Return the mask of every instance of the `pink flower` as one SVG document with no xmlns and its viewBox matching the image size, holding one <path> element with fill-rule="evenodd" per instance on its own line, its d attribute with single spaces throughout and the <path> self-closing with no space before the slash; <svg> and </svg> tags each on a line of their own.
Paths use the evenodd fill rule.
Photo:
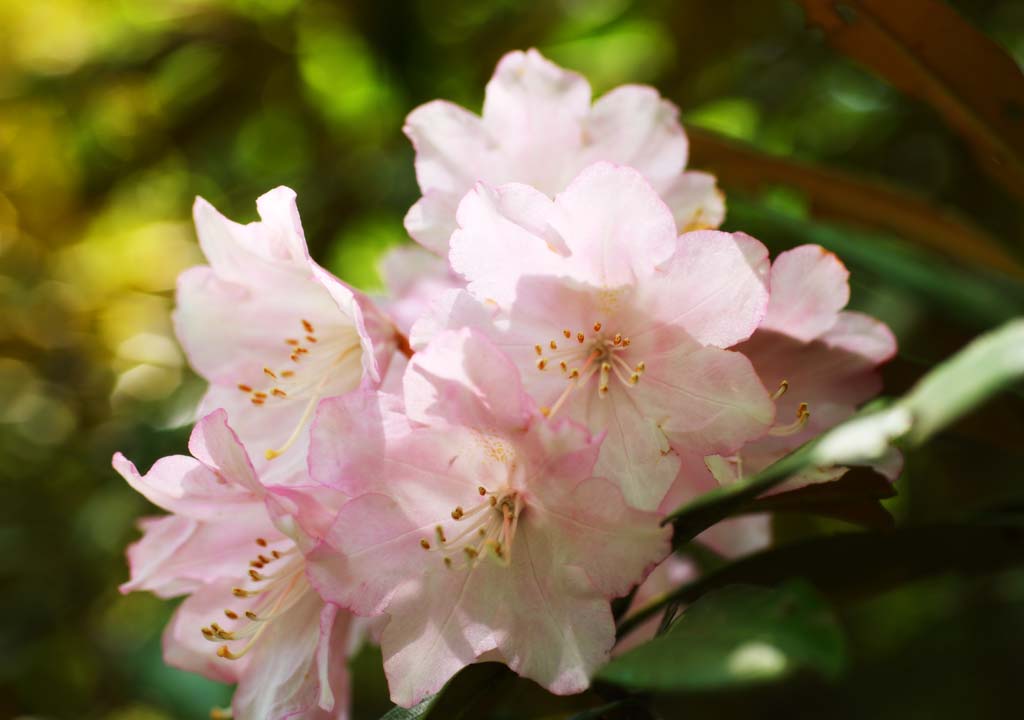
<svg viewBox="0 0 1024 720">
<path fill-rule="evenodd" d="M 748 338 L 763 319 L 768 302 L 766 249 L 750 236 L 708 230 L 677 235 L 670 211 L 637 171 L 600 162 L 587 169 L 553 200 L 530 187 L 514 184 L 491 188 L 481 183 L 461 203 L 450 255 L 452 267 L 468 281 L 467 292 L 449 292 L 413 330 L 414 347 L 441 329 L 466 326 L 484 328 L 522 370 L 524 386 L 549 415 L 565 414 L 597 432 L 607 432 L 596 472 L 619 483 L 628 502 L 641 509 L 655 509 L 676 477 L 680 459 L 670 451 L 703 455 L 732 452 L 764 434 L 773 421 L 773 405 L 746 356 L 723 349 Z"/>
<path fill-rule="evenodd" d="M 707 457 L 705 463 L 720 483 L 734 482 L 738 477 L 756 472 L 852 415 L 857 407 L 878 393 L 882 384 L 876 368 L 896 355 L 896 340 L 889 328 L 882 322 L 861 313 L 843 310 L 849 299 L 848 271 L 835 255 L 816 245 L 804 245 L 779 254 L 771 268 L 771 297 L 767 315 L 754 336 L 735 348 L 749 357 L 766 387 L 779 389 L 774 394 L 779 421 L 765 437 L 745 446 L 740 452 L 727 457 L 717 456 Z M 790 480 L 789 486 L 841 478 L 847 468 L 809 468 Z M 900 456 L 894 452 L 876 468 L 894 480 L 902 466 Z M 680 483 L 693 482 L 681 476 Z M 664 510 L 673 510 L 666 501 Z"/>
<path fill-rule="evenodd" d="M 307 583 L 301 546 L 308 548 L 325 527 L 324 523 L 342 498 L 334 491 L 319 487 L 317 498 L 307 498 L 296 488 L 266 488 L 260 483 L 245 450 L 229 426 L 222 409 L 202 419 L 194 429 L 189 445 L 193 456 L 164 457 L 144 476 L 119 452 L 113 459 L 114 467 L 137 491 L 172 515 L 142 520 L 143 538 L 127 550 L 132 574 L 120 591 L 149 590 L 161 597 L 188 595 L 164 632 L 164 657 L 170 665 L 238 686 L 232 704 L 235 719 L 320 718 L 348 718 L 349 686 L 346 657 L 362 632 L 359 620 L 320 599 Z"/>
<path fill-rule="evenodd" d="M 464 282 L 449 269 L 447 258 L 442 258 L 416 245 L 393 247 L 382 259 L 379 269 L 388 296 L 380 302 L 400 331 L 407 336 L 413 325 L 429 308 L 431 303 L 445 291 L 462 287 Z"/>
<path fill-rule="evenodd" d="M 724 201 L 711 175 L 685 171 L 689 143 L 678 121 L 678 109 L 648 86 L 628 85 L 614 89 L 591 105 L 591 89 L 584 77 L 556 66 L 534 49 L 505 54 L 487 86 L 482 118 L 450 102 L 434 101 L 417 108 L 408 116 L 404 130 L 416 148 L 416 173 L 423 197 L 411 208 L 404 221 L 410 236 L 437 254 L 446 255 L 459 201 L 479 180 L 495 186 L 513 181 L 529 185 L 551 197 L 563 190 L 584 167 L 601 160 L 632 166 L 641 172 L 669 206 L 680 230 L 718 227 L 724 216 Z"/>
<path fill-rule="evenodd" d="M 523 391 L 516 367 L 479 333 L 467 330 L 442 334 L 411 359 L 404 380 L 404 398 L 369 392 L 323 402 L 314 425 L 310 467 L 313 478 L 352 497 L 341 509 L 322 546 L 309 556 L 311 578 L 324 597 L 361 615 L 388 615 L 380 641 L 393 700 L 405 707 L 436 691 L 463 666 L 482 660 L 499 660 L 558 694 L 582 692 L 596 668 L 606 660 L 615 635 L 608 599 L 625 594 L 668 552 L 669 531 L 658 526 L 656 515 L 627 508 L 616 485 L 591 475 L 600 442 L 571 421 L 545 422 Z"/>
<path fill-rule="evenodd" d="M 308 424 L 318 399 L 348 392 L 364 382 L 378 383 L 395 348 L 394 328 L 368 301 L 315 263 L 308 253 L 292 190 L 280 187 L 260 197 L 256 203 L 262 221 L 242 226 L 227 219 L 201 198 L 196 200 L 194 213 L 200 244 L 210 264 L 190 269 L 179 277 L 175 328 L 194 368 L 211 384 L 200 408 L 200 416 L 220 407 L 229 410 L 233 426 L 247 446 L 261 449 L 255 465 L 266 482 L 281 482 L 292 476 L 304 477 Z M 268 470 L 266 462 L 291 449 L 287 459 L 277 461 Z"/>
</svg>

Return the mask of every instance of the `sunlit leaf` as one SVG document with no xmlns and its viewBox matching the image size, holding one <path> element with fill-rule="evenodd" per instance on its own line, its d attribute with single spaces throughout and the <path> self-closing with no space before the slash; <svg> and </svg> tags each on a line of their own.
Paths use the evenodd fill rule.
<svg viewBox="0 0 1024 720">
<path fill-rule="evenodd" d="M 837 676 L 844 665 L 843 638 L 837 622 L 827 604 L 813 588 L 803 583 L 794 583 L 775 589 L 737 585 L 709 593 L 689 607 L 665 634 L 616 658 L 599 673 L 602 679 L 637 690 L 660 691 L 704 690 L 777 680 L 800 670 L 809 670 L 830 678 Z"/>
</svg>

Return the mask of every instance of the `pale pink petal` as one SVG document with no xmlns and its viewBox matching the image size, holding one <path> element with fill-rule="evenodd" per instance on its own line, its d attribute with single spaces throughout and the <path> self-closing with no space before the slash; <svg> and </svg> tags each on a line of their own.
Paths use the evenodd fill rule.
<svg viewBox="0 0 1024 720">
<path fill-rule="evenodd" d="M 217 656 L 217 644 L 209 641 L 203 636 L 201 629 L 209 624 L 211 619 L 224 618 L 225 598 L 231 598 L 232 581 L 226 580 L 202 586 L 183 601 L 178 607 L 164 631 L 162 638 L 164 662 L 172 667 L 199 674 L 210 679 L 226 683 L 234 683 L 246 674 L 252 658 L 248 656 L 232 661 Z"/>
<path fill-rule="evenodd" d="M 384 308 L 401 331 L 408 335 L 415 322 L 428 313 L 432 304 L 447 292 L 462 286 L 462 282 L 450 269 L 446 260 L 415 246 L 400 246 L 391 249 L 379 264 L 379 271 L 388 293 L 387 299 L 382 301 Z M 445 255 L 447 255 L 447 238 L 445 238 Z"/>
<path fill-rule="evenodd" d="M 427 424 L 450 424 L 473 428 L 487 429 L 491 432 L 525 428 L 534 408 L 523 390 L 518 371 L 509 358 L 482 334 L 468 328 L 462 330 L 446 332 L 435 337 L 425 348 L 412 357 L 404 379 L 405 411 L 411 420 Z"/>
<path fill-rule="evenodd" d="M 717 453 L 728 454 L 764 434 L 774 419 L 774 405 L 747 358 L 740 353 L 708 347 L 688 352 L 667 353 L 647 360 L 647 370 L 639 383 L 632 388 L 647 417 L 655 418 L 675 449 L 704 455 Z"/>
<path fill-rule="evenodd" d="M 849 311 L 840 312 L 834 323 L 820 338 L 826 344 L 837 351 L 841 351 L 860 358 L 875 365 L 880 365 L 892 359 L 897 352 L 897 341 L 891 330 L 882 322 L 865 314 Z"/>
<path fill-rule="evenodd" d="M 271 545 L 288 542 L 274 528 L 267 517 L 250 514 L 232 517 L 231 521 L 200 522 L 178 515 L 146 519 L 141 526 L 144 531 L 143 537 L 127 549 L 132 577 L 118 588 L 124 593 L 147 589 L 160 597 L 171 597 L 196 591 L 203 584 L 244 576 L 257 549 L 255 540 L 262 537 Z"/>
<path fill-rule="evenodd" d="M 675 250 L 677 234 L 671 212 L 643 176 L 634 169 L 601 162 L 585 168 L 555 200 L 556 211 L 549 221 L 565 242 L 571 256 L 567 263 L 574 278 L 600 288 L 613 288 L 631 284 L 650 275 L 655 267 L 670 257 Z"/>
<path fill-rule="evenodd" d="M 609 161 L 637 169 L 657 189 L 665 187 L 678 176 L 686 164 L 688 149 L 687 139 L 678 120 L 678 107 L 661 97 L 656 89 L 647 86 L 625 85 L 611 90 L 595 102 L 584 124 L 587 140 L 582 154 L 589 162 Z"/>
<path fill-rule="evenodd" d="M 488 334 L 492 340 L 498 339 L 494 324 L 497 308 L 492 304 L 486 305 L 478 301 L 465 290 L 454 289 L 442 293 L 430 305 L 427 311 L 412 327 L 409 339 L 411 347 L 416 351 L 420 351 L 436 336 L 445 331 L 471 327 L 482 333 Z M 524 294 L 524 301 L 530 296 Z"/>
<path fill-rule="evenodd" d="M 453 270 L 467 280 L 469 291 L 481 301 L 491 300 L 504 307 L 516 299 L 515 288 L 520 277 L 529 274 L 557 274 L 564 269 L 564 258 L 558 253 L 550 238 L 549 221 L 555 207 L 547 197 L 526 185 L 510 184 L 495 189 L 479 183 L 460 203 L 457 217 L 460 229 L 452 235 L 449 259 Z"/>
<path fill-rule="evenodd" d="M 581 123 L 590 111 L 590 87 L 586 80 L 578 74 L 565 70 L 547 60 L 535 49 L 524 52 L 510 52 L 500 60 L 487 86 L 483 112 L 483 123 L 490 135 L 500 143 L 502 155 L 508 162 L 507 175 L 502 181 L 514 180 L 528 184 L 551 196 L 563 188 L 580 167 L 575 158 L 583 142 Z"/>
<path fill-rule="evenodd" d="M 676 477 L 679 463 L 678 457 L 670 451 L 670 444 L 654 418 L 647 416 L 637 405 L 630 388 L 615 384 L 605 398 L 599 397 L 595 391 L 584 394 L 587 403 L 586 416 L 591 427 L 605 429 L 605 434 L 595 473 L 616 482 L 630 507 L 648 510 L 656 508 Z"/>
<path fill-rule="evenodd" d="M 404 218 L 403 225 L 410 236 L 428 250 L 442 257 L 447 257 L 450 237 L 457 228 L 455 217 L 457 207 L 462 195 L 438 190 L 427 190 L 421 198 L 409 209 Z"/>
<path fill-rule="evenodd" d="M 679 232 L 684 233 L 699 230 L 718 228 L 724 220 L 726 211 L 724 194 L 716 187 L 716 179 L 712 174 L 696 171 L 687 171 L 677 175 L 663 190 L 659 188 L 662 197 L 672 212 Z"/>
<path fill-rule="evenodd" d="M 416 155 L 415 166 L 418 183 L 425 195 L 429 192 L 439 192 L 452 195 L 457 200 L 477 181 L 485 178 L 485 174 L 492 164 L 497 144 L 478 116 L 450 102 L 436 100 L 417 107 L 407 116 L 403 131 L 412 142 Z M 428 209 L 427 216 L 434 214 Z"/>
<path fill-rule="evenodd" d="M 313 717 L 321 697 L 321 690 L 317 659 L 322 637 L 321 615 L 325 607 L 323 601 L 310 589 L 306 589 L 296 604 L 270 623 L 251 652 L 252 657 L 246 672 L 240 678 L 232 705 L 236 718 L 266 718 L 270 720 L 283 720 L 300 716 Z M 344 645 L 333 660 L 344 665 Z M 329 638 L 331 621 L 325 626 Z M 328 620 L 333 621 L 334 612 L 330 610 Z"/>
<path fill-rule="evenodd" d="M 637 307 L 647 312 L 644 330 L 634 330 L 631 336 L 635 342 L 646 332 L 668 326 L 682 329 L 699 344 L 727 347 L 750 337 L 764 317 L 769 302 L 768 283 L 769 263 L 767 249 L 758 241 L 741 233 L 733 234 L 715 231 L 700 231 L 684 234 L 679 238 L 676 253 L 638 290 Z"/>
<path fill-rule="evenodd" d="M 849 299 L 848 271 L 840 260 L 832 253 L 817 245 L 804 245 L 782 253 L 773 262 L 771 272 L 772 293 L 767 316 L 762 324 L 763 329 L 776 331 L 804 341 L 810 341 L 831 328 L 840 310 L 845 307 Z"/>
<path fill-rule="evenodd" d="M 190 436 L 189 449 L 192 455 L 223 479 L 247 489 L 257 496 L 261 496 L 266 492 L 258 478 L 245 448 L 236 434 L 228 424 L 227 412 L 221 410 L 217 410 L 198 421 Z"/>
<path fill-rule="evenodd" d="M 555 489 L 562 478 L 549 476 L 544 479 L 551 487 L 538 491 L 544 507 L 537 512 L 545 514 L 550 525 L 547 531 L 557 545 L 557 552 L 563 560 L 583 568 L 596 589 L 607 598 L 623 596 L 649 573 L 670 551 L 671 528 L 659 526 L 660 516 L 656 513 L 637 510 L 623 502 L 622 492 L 611 482 L 602 478 L 589 478 L 568 488 Z"/>
</svg>

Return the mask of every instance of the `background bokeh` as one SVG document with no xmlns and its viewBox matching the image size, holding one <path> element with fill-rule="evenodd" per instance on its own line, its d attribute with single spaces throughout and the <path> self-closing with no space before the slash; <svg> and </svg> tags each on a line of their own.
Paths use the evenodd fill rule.
<svg viewBox="0 0 1024 720">
<path fill-rule="evenodd" d="M 1011 267 L 984 269 L 940 250 L 929 230 L 961 223 L 1022 263 L 1022 206 L 979 171 L 965 143 L 932 111 L 838 54 L 806 27 L 800 6 L 788 0 L 563 0 L 540 2 L 449 0 L 330 2 L 323 0 L 0 0 L 0 717 L 102 718 L 112 720 L 200 718 L 229 698 L 229 689 L 163 666 L 158 637 L 173 605 L 142 594 L 121 597 L 116 586 L 126 578 L 124 547 L 136 537 L 135 520 L 153 510 L 110 469 L 109 458 L 119 448 L 144 468 L 161 455 L 184 451 L 191 411 L 202 390 L 174 341 L 169 322 L 175 276 L 200 260 L 189 216 L 197 193 L 239 221 L 255 219 L 255 197 L 280 183 L 294 187 L 313 255 L 342 278 L 371 291 L 381 290 L 374 263 L 385 249 L 406 242 L 401 217 L 418 195 L 402 118 L 420 102 L 442 96 L 477 110 L 495 61 L 507 50 L 532 46 L 591 79 L 596 95 L 623 82 L 652 83 L 677 104 L 694 132 L 693 166 L 718 169 L 730 199 L 729 229 L 745 229 L 778 250 L 807 241 L 836 249 L 853 270 L 854 305 L 888 321 L 901 341 L 901 355 L 886 371 L 887 393 L 900 393 L 929 366 L 976 334 L 1024 310 L 1022 275 Z M 941 575 L 843 609 L 853 663 L 836 687 L 801 683 L 728 696 L 703 695 L 680 699 L 690 718 L 781 714 L 841 717 L 1005 717 L 1021 706 L 1019 649 L 1024 641 L 1024 562 L 971 580 Z M 1024 394 L 1005 396 L 910 457 L 890 509 L 902 524 L 945 522 L 1024 506 Z M 961 0 L 953 4 L 972 23 L 1024 63 L 1024 4 L 1014 1 Z M 816 191 L 844 192 L 846 178 L 909 199 L 923 231 L 902 233 L 883 206 L 821 207 Z M 377 717 L 389 704 L 371 651 L 357 663 L 358 716 Z M 835 524 L 779 519 L 779 541 L 839 530 Z M 830 169 L 825 181 L 800 182 L 809 164 Z M 504 717 L 526 717 L 508 705 Z"/>
</svg>

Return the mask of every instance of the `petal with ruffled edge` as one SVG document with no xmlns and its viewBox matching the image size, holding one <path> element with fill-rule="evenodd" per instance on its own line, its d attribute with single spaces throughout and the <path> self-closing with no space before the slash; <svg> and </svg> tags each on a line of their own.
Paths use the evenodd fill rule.
<svg viewBox="0 0 1024 720">
<path fill-rule="evenodd" d="M 554 209 L 551 199 L 527 185 L 510 184 L 495 188 L 479 183 L 461 201 L 457 215 L 459 229 L 452 235 L 449 259 L 452 269 L 467 280 L 469 292 L 482 301 L 492 301 L 503 307 L 515 300 L 515 288 L 520 277 L 529 274 L 556 274 L 564 270 L 564 258 L 558 251 L 562 241 L 556 237 L 549 225 Z"/>
<path fill-rule="evenodd" d="M 668 326 L 682 330 L 699 344 L 727 347 L 750 337 L 765 316 L 769 301 L 768 279 L 769 273 L 768 251 L 760 242 L 742 233 L 727 233 L 716 231 L 700 231 L 680 235 L 674 254 L 648 281 L 638 286 L 636 305 L 640 313 L 637 324 L 643 329 L 632 330 L 631 336 L 636 343 L 643 334 Z"/>
<path fill-rule="evenodd" d="M 432 303 L 444 293 L 461 287 L 463 283 L 450 269 L 446 259 L 414 246 L 401 246 L 390 249 L 379 264 L 378 268 L 387 292 L 387 299 L 381 301 L 383 306 L 400 330 L 407 335 L 415 323 L 428 312 Z M 448 236 L 445 240 L 445 256 L 447 252 Z"/>
<path fill-rule="evenodd" d="M 811 341 L 832 327 L 840 310 L 845 307 L 849 299 L 848 271 L 840 260 L 832 253 L 817 245 L 804 245 L 779 254 L 772 265 L 771 274 L 772 297 L 762 328 L 783 333 L 803 341 Z"/>
<path fill-rule="evenodd" d="M 470 328 L 441 334 L 411 359 L 404 378 L 405 411 L 412 421 L 436 426 L 449 424 L 495 432 L 521 430 L 525 428 L 535 407 L 524 392 L 517 369 L 510 359 L 482 334 Z"/>
<path fill-rule="evenodd" d="M 655 88 L 638 85 L 625 85 L 613 89 L 595 101 L 584 123 L 586 139 L 582 154 L 586 164 L 599 161 L 608 161 L 635 168 L 656 188 L 665 187 L 678 176 L 687 163 L 688 141 L 678 120 L 678 108 L 672 103 L 662 98 Z"/>
<path fill-rule="evenodd" d="M 202 586 L 183 601 L 178 607 L 164 631 L 162 639 L 164 661 L 169 666 L 199 674 L 210 679 L 226 683 L 235 683 L 245 674 L 253 658 L 248 655 L 232 662 L 216 655 L 217 646 L 206 639 L 200 629 L 206 627 L 212 618 L 223 617 L 225 598 L 231 598 L 232 581 L 224 580 Z"/>
<path fill-rule="evenodd" d="M 555 200 L 556 212 L 551 215 L 550 223 L 564 240 L 570 255 L 566 263 L 568 272 L 576 279 L 599 288 L 614 288 L 635 283 L 640 278 L 647 278 L 658 265 L 670 257 L 676 248 L 676 228 L 669 209 L 642 175 L 634 169 L 600 161 L 584 169 Z M 527 274 L 542 274 L 535 271 Z"/>
<path fill-rule="evenodd" d="M 500 181 L 514 180 L 528 184 L 551 196 L 560 191 L 579 169 L 576 159 L 583 142 L 581 124 L 590 112 L 591 94 L 589 84 L 582 76 L 564 69 L 545 59 L 538 51 L 532 49 L 526 52 L 510 52 L 500 60 L 491 79 L 487 84 L 483 109 L 483 123 L 491 137 L 495 138 L 507 163 L 506 174 Z"/>
</svg>

